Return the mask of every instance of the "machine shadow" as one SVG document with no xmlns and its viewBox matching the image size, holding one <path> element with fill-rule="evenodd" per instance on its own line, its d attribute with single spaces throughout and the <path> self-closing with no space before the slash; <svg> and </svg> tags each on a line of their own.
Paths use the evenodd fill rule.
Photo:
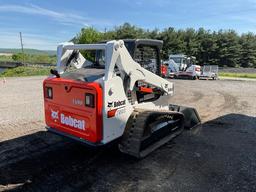
<svg viewBox="0 0 256 192">
<path fill-rule="evenodd" d="M 204 186 L 212 186 L 211 179 L 218 183 L 222 183 L 224 179 L 221 175 L 232 174 L 234 178 L 239 174 L 235 172 L 235 168 L 243 162 L 247 163 L 243 156 L 250 152 L 252 158 L 256 161 L 256 150 L 254 146 L 256 145 L 256 118 L 240 114 L 229 114 L 207 122 L 202 125 L 202 127 L 195 130 L 186 131 L 181 135 L 158 149 L 147 157 L 141 160 L 135 159 L 120 153 L 115 145 L 97 149 L 92 149 L 44 131 L 6 141 L 0 143 L 0 192 L 1 186 L 13 185 L 18 187 L 14 190 L 35 191 L 50 191 L 75 189 L 76 190 L 86 190 L 95 189 L 95 185 L 99 183 L 97 190 L 109 191 L 125 182 L 134 186 L 134 179 L 149 182 L 161 171 L 171 171 L 176 166 L 176 170 L 165 179 L 172 183 L 171 178 L 177 176 L 181 176 L 185 172 L 192 177 L 197 178 L 198 182 L 202 179 Z M 199 169 L 198 164 L 198 155 L 193 155 L 196 153 L 201 154 L 200 161 L 204 162 L 204 168 Z M 256 181 L 255 175 L 252 177 L 249 172 L 244 171 L 243 176 L 248 177 L 246 181 L 253 179 Z M 183 181 L 176 181 L 177 189 L 183 190 Z M 224 166 L 230 159 L 234 169 L 231 170 Z M 207 181 L 207 174 L 209 170 L 217 172 L 215 169 L 219 170 L 214 177 L 211 173 Z M 217 157 L 212 162 L 213 154 Z M 157 168 L 152 166 L 157 162 Z M 232 182 L 236 182 L 235 178 Z"/>
<path fill-rule="evenodd" d="M 89 165 L 96 162 L 98 157 L 107 159 L 111 156 L 119 158 L 122 158 L 123 155 L 119 152 L 117 147 L 113 144 L 98 148 L 89 147 L 66 138 L 44 131 L 40 131 L 33 134 L 28 135 L 5 141 L 0 142 L 0 191 L 2 191 L 1 186 L 13 185 L 17 185 L 17 189 L 20 189 L 20 185 L 25 186 L 36 180 L 40 180 L 43 178 L 56 177 L 55 183 L 62 176 L 67 176 L 72 177 L 76 170 L 87 169 Z"/>
</svg>

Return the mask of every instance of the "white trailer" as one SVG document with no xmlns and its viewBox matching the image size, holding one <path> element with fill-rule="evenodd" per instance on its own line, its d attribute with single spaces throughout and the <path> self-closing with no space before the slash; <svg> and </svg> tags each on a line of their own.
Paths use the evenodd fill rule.
<svg viewBox="0 0 256 192">
<path fill-rule="evenodd" d="M 218 65 L 204 65 L 202 71 L 201 76 L 200 74 L 199 79 L 211 79 L 215 80 L 218 79 Z"/>
</svg>

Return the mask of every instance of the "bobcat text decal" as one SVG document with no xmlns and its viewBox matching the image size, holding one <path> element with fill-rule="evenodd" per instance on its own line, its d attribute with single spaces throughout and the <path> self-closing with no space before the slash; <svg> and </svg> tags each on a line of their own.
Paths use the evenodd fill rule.
<svg viewBox="0 0 256 192">
<path fill-rule="evenodd" d="M 70 115 L 67 116 L 62 113 L 60 115 L 60 122 L 61 124 L 69 126 L 75 128 L 82 130 L 85 130 L 85 121 L 83 120 L 79 120 L 70 116 Z M 59 120 L 59 114 L 58 116 L 59 111 L 55 111 L 51 110 L 51 115 L 52 119 L 56 120 L 55 121 L 55 123 L 58 118 Z"/>
<path fill-rule="evenodd" d="M 108 107 L 112 108 L 110 107 L 112 107 L 116 108 L 114 107 L 119 107 L 126 104 L 126 100 L 124 100 L 120 101 L 108 102 Z"/>
<path fill-rule="evenodd" d="M 110 118 L 114 117 L 115 116 L 120 116 L 126 112 L 126 109 L 124 105 L 126 104 L 126 100 L 124 100 L 120 101 L 108 102 L 108 105 L 107 105 L 109 109 L 107 112 L 107 117 Z M 113 108 L 115 109 L 112 109 Z"/>
</svg>

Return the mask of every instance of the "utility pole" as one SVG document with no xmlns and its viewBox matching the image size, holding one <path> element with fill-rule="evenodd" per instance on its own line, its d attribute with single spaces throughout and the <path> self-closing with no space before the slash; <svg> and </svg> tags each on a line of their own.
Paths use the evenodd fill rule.
<svg viewBox="0 0 256 192">
<path fill-rule="evenodd" d="M 25 64 L 24 52 L 23 45 L 22 34 L 20 31 L 20 40 L 22 53 L 22 63 Z"/>
</svg>

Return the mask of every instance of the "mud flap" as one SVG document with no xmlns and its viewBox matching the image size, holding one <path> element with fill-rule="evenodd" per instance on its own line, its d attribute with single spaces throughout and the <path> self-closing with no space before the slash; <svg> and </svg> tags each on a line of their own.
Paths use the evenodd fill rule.
<svg viewBox="0 0 256 192">
<path fill-rule="evenodd" d="M 174 111 L 176 111 L 182 113 L 184 116 L 184 128 L 187 129 L 192 129 L 200 125 L 201 125 L 201 120 L 199 115 L 196 109 L 195 108 L 182 106 L 170 104 L 169 106 L 169 110 Z"/>
</svg>

